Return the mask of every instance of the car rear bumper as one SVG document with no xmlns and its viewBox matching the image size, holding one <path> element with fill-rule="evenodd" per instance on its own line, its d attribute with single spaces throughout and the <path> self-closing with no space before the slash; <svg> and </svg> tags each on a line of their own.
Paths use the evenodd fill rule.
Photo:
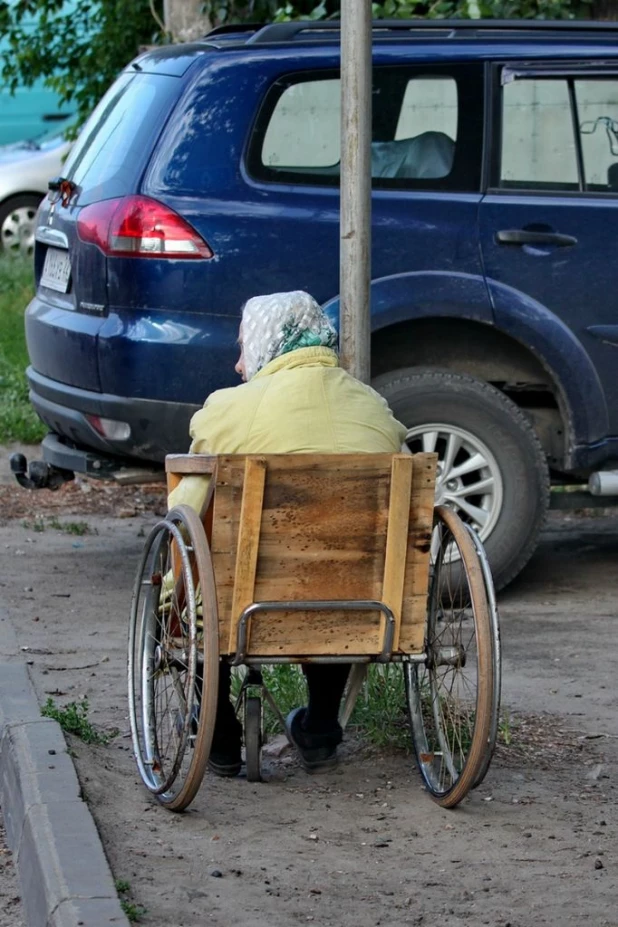
<svg viewBox="0 0 618 927">
<path fill-rule="evenodd" d="M 96 459 L 104 461 L 94 471 L 112 469 L 117 465 L 140 461 L 162 463 L 167 453 L 182 452 L 189 447 L 189 419 L 200 406 L 184 403 L 129 398 L 84 390 L 49 379 L 29 367 L 27 373 L 30 389 L 30 399 L 35 410 L 53 434 L 47 438 L 44 450 L 45 459 L 56 466 L 80 472 L 93 472 L 93 464 Z M 129 424 L 130 436 L 123 440 L 112 440 L 99 434 L 88 419 L 88 414 Z"/>
</svg>

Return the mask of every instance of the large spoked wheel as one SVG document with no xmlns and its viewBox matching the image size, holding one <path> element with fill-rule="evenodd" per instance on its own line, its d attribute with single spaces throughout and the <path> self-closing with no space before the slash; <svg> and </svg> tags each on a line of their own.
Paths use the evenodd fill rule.
<svg viewBox="0 0 618 927">
<path fill-rule="evenodd" d="M 129 704 L 133 747 L 139 772 L 146 787 L 170 810 L 181 811 L 193 800 L 200 786 L 209 756 L 215 720 L 219 669 L 218 626 L 214 579 L 207 540 L 200 520 L 192 509 L 183 505 L 173 509 L 153 529 L 147 539 L 136 577 L 130 618 L 128 665 Z"/>
<path fill-rule="evenodd" d="M 494 683 L 490 729 L 487 752 L 483 763 L 477 774 L 473 787 L 475 788 L 481 784 L 489 768 L 497 741 L 501 700 L 501 647 L 499 617 L 493 581 L 487 556 L 479 537 L 469 524 L 465 526 L 472 540 L 479 558 L 488 605 L 493 653 Z"/>
<path fill-rule="evenodd" d="M 416 759 L 426 787 L 436 802 L 444 807 L 454 807 L 478 783 L 488 768 L 492 749 L 492 725 L 495 717 L 496 667 L 499 654 L 492 637 L 490 609 L 481 563 L 470 533 L 455 513 L 444 507 L 437 507 L 435 513 L 429 587 L 425 663 L 405 665 L 406 691 Z"/>
</svg>

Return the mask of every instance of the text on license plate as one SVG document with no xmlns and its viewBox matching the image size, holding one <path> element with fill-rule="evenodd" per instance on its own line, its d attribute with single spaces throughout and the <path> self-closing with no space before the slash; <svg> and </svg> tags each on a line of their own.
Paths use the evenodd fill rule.
<svg viewBox="0 0 618 927">
<path fill-rule="evenodd" d="M 58 249 L 49 247 L 47 251 L 45 258 L 42 276 L 40 282 L 42 286 L 64 293 L 68 292 L 71 270 L 71 265 L 68 251 Z"/>
</svg>

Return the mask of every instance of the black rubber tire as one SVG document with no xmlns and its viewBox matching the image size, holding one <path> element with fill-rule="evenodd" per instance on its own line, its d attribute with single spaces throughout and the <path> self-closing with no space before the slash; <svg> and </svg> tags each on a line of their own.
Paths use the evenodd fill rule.
<svg viewBox="0 0 618 927">
<path fill-rule="evenodd" d="M 413 745 L 419 771 L 432 798 L 443 807 L 455 807 L 486 773 L 495 744 L 491 737 L 494 717 L 498 652 L 494 646 L 489 602 L 480 560 L 470 533 L 456 513 L 438 505 L 434 512 L 434 523 L 439 547 L 432 558 L 432 571 L 428 597 L 424 663 L 404 663 L 404 676 Z M 454 597 L 451 576 L 459 574 L 459 564 L 463 564 L 464 600 L 470 604 L 462 608 L 457 593 Z M 455 663 L 438 661 L 442 648 L 453 649 L 465 658 Z M 459 559 L 446 562 L 444 554 L 455 546 Z"/>
<path fill-rule="evenodd" d="M 519 574 L 535 550 L 549 503 L 549 476 L 546 458 L 539 440 L 528 418 L 513 402 L 492 386 L 468 376 L 440 370 L 410 368 L 396 371 L 378 378 L 373 385 L 387 400 L 396 418 L 409 428 L 432 422 L 452 424 L 466 430 L 481 440 L 493 454 L 502 474 L 503 498 L 501 511 L 493 530 L 483 541 L 492 571 L 496 590 L 503 588 Z"/>
<path fill-rule="evenodd" d="M 179 505 L 153 528 L 147 539 L 136 575 L 129 626 L 128 681 L 129 710 L 133 747 L 140 775 L 146 787 L 170 811 L 182 811 L 190 804 L 200 787 L 209 757 L 215 722 L 219 669 L 218 613 L 210 549 L 200 518 L 189 506 Z M 170 596 L 162 596 L 165 578 L 174 568 L 174 557 L 180 573 Z M 201 656 L 201 685 L 197 685 L 197 664 Z M 199 705 L 196 728 L 194 724 L 194 709 Z M 168 662 L 168 657 L 176 657 L 173 663 Z M 155 667 L 156 650 L 160 651 Z"/>
<path fill-rule="evenodd" d="M 260 697 L 245 695 L 245 721 L 244 728 L 247 778 L 248 782 L 261 782 L 261 754 L 263 737 L 262 736 L 262 706 Z"/>
</svg>

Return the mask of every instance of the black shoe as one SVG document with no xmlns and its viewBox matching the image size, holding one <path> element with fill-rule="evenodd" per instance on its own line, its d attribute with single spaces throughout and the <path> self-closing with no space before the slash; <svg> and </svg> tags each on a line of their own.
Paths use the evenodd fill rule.
<svg viewBox="0 0 618 927">
<path fill-rule="evenodd" d="M 216 722 L 208 764 L 208 768 L 217 775 L 223 777 L 233 777 L 239 774 L 242 766 L 241 757 L 241 737 L 242 729 L 240 723 L 235 716 L 229 717 L 225 716 L 225 722 Z"/>
<path fill-rule="evenodd" d="M 307 708 L 302 707 L 291 711 L 286 720 L 286 734 L 289 740 L 298 750 L 302 767 L 309 773 L 318 773 L 334 768 L 337 764 L 337 745 L 342 741 L 342 732 L 340 726 L 325 732 L 308 732 L 303 729 L 303 720 L 306 715 Z"/>
<path fill-rule="evenodd" d="M 211 751 L 208 762 L 208 768 L 215 774 L 221 777 L 235 777 L 240 773 L 242 765 L 240 758 L 232 751 L 226 752 L 223 751 L 219 752 Z"/>
</svg>

